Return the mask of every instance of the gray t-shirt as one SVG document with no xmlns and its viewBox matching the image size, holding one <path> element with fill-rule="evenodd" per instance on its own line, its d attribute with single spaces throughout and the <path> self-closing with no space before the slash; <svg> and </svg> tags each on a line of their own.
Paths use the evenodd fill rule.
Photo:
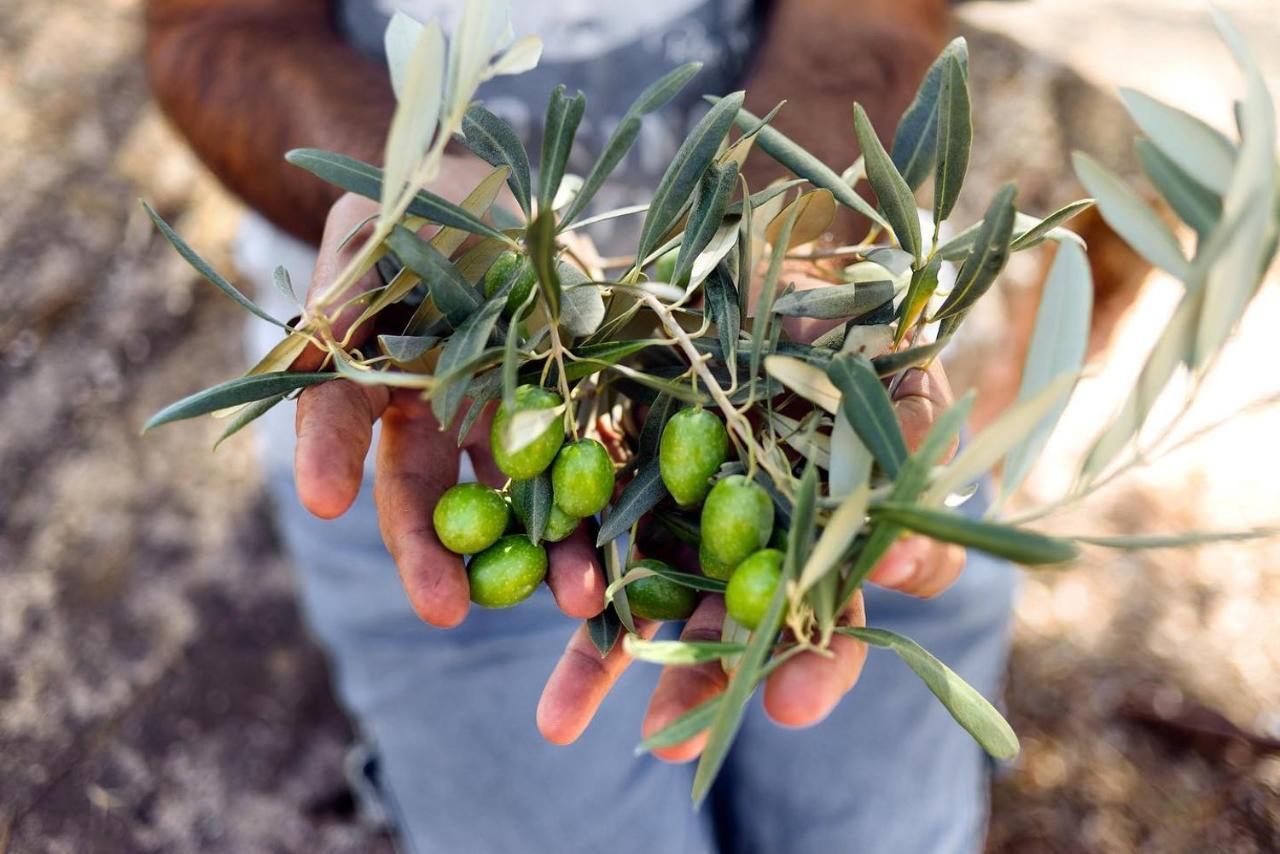
<svg viewBox="0 0 1280 854">
<path fill-rule="evenodd" d="M 641 91 L 666 72 L 688 61 L 702 61 L 703 69 L 674 101 L 645 120 L 637 143 L 592 206 L 597 211 L 636 203 L 655 187 L 690 125 L 705 111 L 704 94 L 723 94 L 741 87 L 759 33 L 766 0 L 525 0 L 511 3 L 512 24 L 517 35 L 538 34 L 543 40 L 543 57 L 532 72 L 487 81 L 478 94 L 487 107 L 513 125 L 536 162 L 548 94 L 557 84 L 565 84 L 569 93 L 581 89 L 588 100 L 567 169 L 584 176 L 628 106 Z M 391 14 L 399 10 L 420 21 L 438 20 L 447 35 L 456 25 L 464 0 L 336 0 L 337 19 L 353 45 L 380 63 L 384 61 L 382 33 Z M 592 233 L 606 245 L 624 236 L 607 227 Z"/>
</svg>

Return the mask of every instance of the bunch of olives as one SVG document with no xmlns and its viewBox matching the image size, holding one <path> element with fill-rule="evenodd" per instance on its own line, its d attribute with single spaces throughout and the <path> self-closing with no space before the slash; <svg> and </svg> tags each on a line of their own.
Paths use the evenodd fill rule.
<svg viewBox="0 0 1280 854">
<path fill-rule="evenodd" d="M 604 445 L 590 437 L 567 442 L 562 420 L 556 419 L 515 453 L 507 450 L 501 438 L 515 413 L 556 408 L 564 402 L 557 392 L 526 384 L 516 389 L 513 409 L 500 404 L 492 424 L 490 442 L 495 464 L 512 480 L 506 493 L 478 483 L 459 484 L 446 491 L 434 509 L 433 522 L 439 542 L 455 553 L 471 556 L 468 567 L 472 602 L 490 608 L 511 607 L 531 595 L 547 576 L 548 560 L 545 548 L 517 529 L 511 501 L 533 486 L 534 480 L 550 469 L 552 502 L 542 539 L 557 543 L 572 534 L 584 518 L 593 516 L 607 507 L 615 488 L 615 465 Z M 662 481 L 676 504 L 686 513 L 701 505 L 699 560 L 704 575 L 727 581 L 726 602 L 731 617 L 751 629 L 759 623 L 781 575 L 782 553 L 767 547 L 773 532 L 774 510 L 768 492 L 747 477 L 733 474 L 712 483 L 728 455 L 728 435 L 719 417 L 702 408 L 688 408 L 677 413 L 664 426 L 659 446 L 659 468 Z M 697 603 L 695 591 L 662 575 L 670 567 L 652 558 L 631 565 L 655 571 L 628 584 L 628 602 L 634 615 L 655 620 L 677 620 L 689 617 Z"/>
</svg>

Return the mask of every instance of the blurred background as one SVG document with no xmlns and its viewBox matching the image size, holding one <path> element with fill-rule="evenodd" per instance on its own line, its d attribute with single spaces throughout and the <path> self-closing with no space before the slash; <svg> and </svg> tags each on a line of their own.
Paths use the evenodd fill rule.
<svg viewBox="0 0 1280 854">
<path fill-rule="evenodd" d="M 322 660 L 301 626 L 247 436 L 209 452 L 220 426 L 205 419 L 138 438 L 138 426 L 160 405 L 242 371 L 239 310 L 196 277 L 150 227 L 135 200 L 144 196 L 221 270 L 241 211 L 195 161 L 148 100 L 140 63 L 140 0 L 6 0 L 0 7 L 0 282 L 5 298 L 0 316 L 0 852 L 267 851 L 389 851 L 389 844 L 355 822 L 340 783 L 348 725 L 330 695 Z M 1068 570 L 1026 577 L 1020 598 L 1007 708 L 1024 746 L 1021 758 L 995 783 L 990 852 L 1279 851 L 1280 837 L 1280 541 L 1139 553 L 1090 551 Z M 1135 86 L 1230 129 L 1230 103 L 1240 81 L 1199 0 L 973 2 L 958 8 L 956 26 L 970 40 L 977 142 L 960 221 L 973 219 L 1000 180 L 1019 180 L 1021 207 L 1038 214 L 1083 194 L 1068 169 L 1068 151 L 1083 147 L 1129 176 L 1137 174 L 1128 150 L 1134 131 L 1114 95 L 1117 85 Z M 1067 533 L 1177 532 L 1274 524 L 1280 511 L 1280 407 L 1252 408 L 1151 471 L 1138 471 L 1047 524 Z M 1180 287 L 1148 271 L 1098 227 L 1085 223 L 1096 251 L 1109 344 L 1083 383 L 1023 502 L 1050 499 L 1066 485 L 1072 463 L 1127 388 Z M 1280 323 L 1280 289 L 1265 288 L 1187 421 L 1189 429 L 1215 422 L 1256 400 L 1280 395 L 1275 330 Z M 1275 93 L 1280 93 L 1280 4 L 1275 0 L 1220 0 L 1263 57 Z M 955 357 L 954 374 L 991 390 L 990 407 L 1009 386 L 1009 359 L 977 337 Z M 1047 259 L 1026 254 L 1009 271 L 991 325 L 1025 318 Z"/>
</svg>

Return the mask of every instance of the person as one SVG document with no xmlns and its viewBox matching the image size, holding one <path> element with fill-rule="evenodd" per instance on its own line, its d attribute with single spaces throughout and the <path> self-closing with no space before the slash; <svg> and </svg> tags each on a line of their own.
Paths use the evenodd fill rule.
<svg viewBox="0 0 1280 854">
<path fill-rule="evenodd" d="M 302 393 L 293 426 L 281 406 L 262 419 L 259 447 L 283 538 L 298 571 L 304 612 L 334 664 L 337 692 L 376 759 L 377 790 L 404 849 L 425 852 L 833 852 L 962 852 L 981 846 L 990 765 L 979 747 L 896 659 L 841 636 L 831 658 L 805 653 L 778 670 L 750 710 L 705 808 L 694 811 L 687 796 L 701 737 L 650 756 L 632 756 L 636 742 L 726 686 L 719 663 L 666 670 L 628 666 L 620 646 L 602 659 L 572 623 L 601 610 L 604 581 L 590 542 L 580 534 L 553 548 L 547 589 L 509 612 L 469 609 L 463 564 L 437 542 L 430 524 L 432 501 L 460 477 L 502 483 L 485 446 L 486 420 L 459 444 L 412 394 L 334 381 Z M 748 108 L 760 115 L 786 97 L 776 125 L 829 164 L 854 162 L 850 102 L 862 101 L 882 134 L 887 134 L 946 37 L 946 0 L 651 0 L 641 5 L 524 0 L 512 10 L 516 32 L 543 35 L 545 55 L 535 72 L 485 83 L 479 95 L 536 147 L 544 98 L 557 82 L 585 91 L 589 107 L 568 168 L 584 174 L 617 118 L 645 85 L 690 58 L 706 63 L 695 84 L 644 125 L 641 139 L 600 204 L 628 203 L 652 189 L 706 93 L 746 87 Z M 451 27 L 462 5 L 448 0 L 148 0 L 146 59 L 155 97 L 204 162 L 253 209 L 237 245 L 237 262 L 249 277 L 264 282 L 280 262 L 315 290 L 333 278 L 352 249 L 340 241 L 376 209 L 368 200 L 342 195 L 281 159 L 290 147 L 316 146 L 378 163 L 394 102 L 381 57 L 381 33 L 392 8 Z M 987 696 L 996 695 L 1006 662 L 1013 575 L 1001 562 L 914 536 L 895 544 L 846 618 L 891 628 L 918 639 Z M 916 444 L 950 396 L 942 371 L 913 372 L 895 394 L 908 444 Z M 490 169 L 463 149 L 451 149 L 433 191 L 458 200 Z M 681 631 L 684 638 L 718 638 L 723 603 L 708 596 Z M 745 174 L 755 188 L 781 173 L 764 158 L 752 157 Z M 279 333 L 264 325 L 249 328 L 249 355 L 256 360 Z M 284 299 L 265 286 L 257 292 L 266 303 Z M 305 353 L 295 368 L 315 366 L 319 356 Z M 797 272 L 801 287 L 821 285 Z"/>
</svg>

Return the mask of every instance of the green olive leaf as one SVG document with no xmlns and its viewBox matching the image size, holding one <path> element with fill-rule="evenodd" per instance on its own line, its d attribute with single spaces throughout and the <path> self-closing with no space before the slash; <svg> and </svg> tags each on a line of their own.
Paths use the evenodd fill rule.
<svg viewBox="0 0 1280 854">
<path fill-rule="evenodd" d="M 935 231 L 949 216 L 959 196 L 967 170 L 972 140 L 972 123 L 966 73 L 958 58 L 952 54 L 946 58 L 941 89 L 939 94 L 934 215 Z"/>
<path fill-rule="evenodd" d="M 827 370 L 827 376 L 841 392 L 841 411 L 861 440 L 872 453 L 883 471 L 890 477 L 896 477 L 908 454 L 892 401 L 870 360 L 861 355 L 843 354 L 833 358 Z"/>
<path fill-rule="evenodd" d="M 977 234 L 973 250 L 959 270 L 955 284 L 943 304 L 932 318 L 930 322 L 961 317 L 991 287 L 1008 260 L 1015 216 L 1014 199 L 1017 189 L 1011 184 L 1006 184 L 996 194 L 989 206 Z"/>
<path fill-rule="evenodd" d="M 879 502 L 871 505 L 871 515 L 874 520 L 887 521 L 937 540 L 958 544 L 1026 565 L 1056 564 L 1074 560 L 1080 551 L 1071 541 L 1052 537 L 1022 528 L 989 521 L 974 520 L 954 512 L 907 503 Z"/>
<path fill-rule="evenodd" d="M 461 367 L 474 361 L 486 349 L 505 304 L 505 295 L 496 295 L 478 310 L 469 316 L 446 341 L 442 349 L 436 370 L 437 375 L 449 375 Z M 452 423 L 463 401 L 471 376 L 463 373 L 440 392 L 432 396 L 431 404 L 433 413 L 440 424 L 446 426 Z"/>
<path fill-rule="evenodd" d="M 967 44 L 963 38 L 957 38 L 950 43 L 933 62 L 926 73 L 912 102 L 899 120 L 892 147 L 894 165 L 913 190 L 919 188 L 933 171 L 938 143 L 938 126 L 943 78 L 950 61 L 954 58 L 967 78 L 968 58 Z"/>
<path fill-rule="evenodd" d="M 710 641 L 646 640 L 635 635 L 627 634 L 623 640 L 623 648 L 632 658 L 642 661 L 675 666 L 696 664 L 719 659 L 725 655 L 742 653 L 746 648 L 745 644 Z"/>
<path fill-rule="evenodd" d="M 152 416 L 143 426 L 144 433 L 164 424 L 208 414 L 223 409 L 272 397 L 335 379 L 335 375 L 331 373 L 307 373 L 279 372 L 240 377 L 198 392 L 169 405 Z"/>
<path fill-rule="evenodd" d="M 531 215 L 531 189 L 530 166 L 527 153 L 518 136 L 508 123 L 487 110 L 480 104 L 471 104 L 464 117 L 462 127 L 466 145 L 474 153 L 493 166 L 508 166 L 510 171 L 506 178 L 507 183 L 526 217 Z"/>
<path fill-rule="evenodd" d="M 463 278 L 445 256 L 415 233 L 401 226 L 396 226 L 385 241 L 406 266 L 427 283 L 431 297 L 452 326 L 456 329 L 479 308 L 483 301 L 481 296 L 474 286 Z"/>
<path fill-rule="evenodd" d="M 542 539 L 551 510 L 553 498 L 550 474 L 545 471 L 536 477 L 526 480 L 516 480 L 512 482 L 510 495 L 513 511 L 523 525 L 531 541 L 536 544 Z"/>
<path fill-rule="evenodd" d="M 143 201 L 142 205 L 149 218 L 165 238 L 192 267 L 204 278 L 243 308 L 259 318 L 283 329 L 290 330 L 286 324 L 267 313 L 219 274 L 169 226 L 149 204 Z"/>
<path fill-rule="evenodd" d="M 656 456 L 640 467 L 633 479 L 626 486 L 603 520 L 596 541 L 597 547 L 602 547 L 628 531 L 630 527 L 667 495 L 667 490 L 661 479 L 658 462 Z"/>
<path fill-rule="evenodd" d="M 562 286 L 556 261 L 555 220 L 554 212 L 548 207 L 544 207 L 529 225 L 526 235 L 526 240 L 532 261 L 537 274 L 539 289 L 552 321 L 559 323 L 562 300 Z"/>
<path fill-rule="evenodd" d="M 839 627 L 835 631 L 855 638 L 871 645 L 892 650 L 914 671 L 960 725 L 974 737 L 987 753 L 999 760 L 1009 760 L 1017 756 L 1020 748 L 1016 734 L 992 704 L 954 672 L 913 640 L 884 629 L 872 628 Z"/>
<path fill-rule="evenodd" d="M 546 112 L 540 161 L 539 188 L 539 217 L 546 216 L 554 219 L 552 212 L 553 201 L 560 186 L 577 130 L 585 109 L 585 97 L 580 91 L 571 99 L 565 97 L 565 85 L 559 85 L 552 91 Z"/>
<path fill-rule="evenodd" d="M 718 100 L 696 125 L 678 149 L 652 197 L 642 230 L 636 254 L 637 259 L 647 258 L 657 246 L 662 237 L 688 206 L 698 183 L 713 161 L 718 147 L 725 137 L 744 98 L 744 92 L 738 91 Z"/>
<path fill-rule="evenodd" d="M 781 132 L 770 125 L 759 130 L 758 145 L 775 160 L 796 175 L 807 180 L 815 186 L 830 191 L 839 203 L 861 214 L 882 227 L 889 228 L 888 222 L 834 171 Z M 740 128 L 748 129 L 756 126 L 761 119 L 745 110 L 740 110 L 735 120 Z M 752 201 L 757 206 L 762 203 Z"/>
<path fill-rule="evenodd" d="M 1204 188 L 1217 195 L 1223 195 L 1228 191 L 1237 156 L 1236 147 L 1225 135 L 1188 113 L 1135 90 L 1122 88 L 1120 94 L 1122 101 L 1137 125 L 1150 140 L 1182 173 L 1192 177 Z"/>
<path fill-rule="evenodd" d="M 613 606 L 609 605 L 600 614 L 585 621 L 589 637 L 601 657 L 608 655 L 615 645 L 623 627 Z"/>
<path fill-rule="evenodd" d="M 690 279 L 695 262 L 699 255 L 711 242 L 721 228 L 729 201 L 737 184 L 739 171 L 736 162 L 723 167 L 712 165 L 700 181 L 686 228 L 679 248 L 673 275 L 673 284 L 682 284 Z"/>
<path fill-rule="evenodd" d="M 1102 216 L 1121 238 L 1149 262 L 1184 280 L 1189 277 L 1190 267 L 1175 237 L 1150 207 L 1112 173 L 1091 157 L 1077 151 L 1073 157 L 1076 174 L 1083 185 L 1095 198 Z"/>
<path fill-rule="evenodd" d="M 672 70 L 645 89 L 630 106 L 602 150 L 598 159 L 584 180 L 581 188 L 562 216 L 562 223 L 573 223 L 594 197 L 632 147 L 640 132 L 643 117 L 659 109 L 670 101 L 702 67 L 701 62 L 689 62 Z"/>
<path fill-rule="evenodd" d="M 773 307 L 773 312 L 778 315 L 826 319 L 852 319 L 860 317 L 892 300 L 894 293 L 893 283 L 889 281 L 875 281 L 858 284 L 837 284 L 805 290 L 799 290 L 778 298 Z"/>
<path fill-rule="evenodd" d="M 868 179 L 877 197 L 881 210 L 900 246 L 918 261 L 922 256 L 923 249 L 919 214 L 911 187 L 899 172 L 878 137 L 863 107 L 855 102 L 854 109 L 854 122 L 856 135 L 865 160 Z"/>
</svg>

